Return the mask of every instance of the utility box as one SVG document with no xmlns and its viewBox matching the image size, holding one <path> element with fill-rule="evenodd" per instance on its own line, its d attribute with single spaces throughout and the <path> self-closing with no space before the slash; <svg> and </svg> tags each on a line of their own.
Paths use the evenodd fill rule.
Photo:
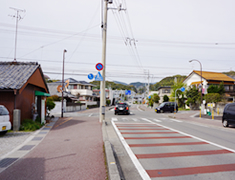
<svg viewBox="0 0 235 180">
<path fill-rule="evenodd" d="M 13 131 L 19 131 L 20 127 L 21 117 L 21 110 L 17 109 L 14 109 L 13 112 Z"/>
</svg>

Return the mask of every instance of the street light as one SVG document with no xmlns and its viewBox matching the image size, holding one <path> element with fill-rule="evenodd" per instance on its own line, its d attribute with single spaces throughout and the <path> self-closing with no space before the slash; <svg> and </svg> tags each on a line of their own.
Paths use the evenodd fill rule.
<svg viewBox="0 0 235 180">
<path fill-rule="evenodd" d="M 199 62 L 200 66 L 201 78 L 201 105 L 202 103 L 202 87 L 203 89 L 202 80 L 202 65 L 200 61 L 195 59 L 188 61 L 191 63 L 193 61 L 195 61 Z"/>
</svg>

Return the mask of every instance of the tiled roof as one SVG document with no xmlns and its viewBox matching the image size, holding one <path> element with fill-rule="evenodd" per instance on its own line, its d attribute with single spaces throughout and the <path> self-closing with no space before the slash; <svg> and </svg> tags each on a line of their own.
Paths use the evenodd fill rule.
<svg viewBox="0 0 235 180">
<path fill-rule="evenodd" d="M 212 72 L 202 71 L 202 77 L 207 80 L 211 80 L 222 81 L 231 81 L 235 82 L 235 79 L 233 79 L 226 75 L 222 73 L 214 72 Z M 193 73 L 194 72 L 200 76 L 201 76 L 201 71 L 195 71 L 194 69 Z"/>
<path fill-rule="evenodd" d="M 20 89 L 27 81 L 39 66 L 37 62 L 0 62 L 0 89 Z"/>
<path fill-rule="evenodd" d="M 72 78 L 67 78 L 69 79 L 65 79 L 64 81 L 69 80 L 69 84 L 78 84 L 85 85 L 96 86 L 92 84 L 85 81 L 78 81 Z M 60 81 L 52 82 L 58 84 L 62 84 L 62 83 L 61 79 Z"/>
</svg>

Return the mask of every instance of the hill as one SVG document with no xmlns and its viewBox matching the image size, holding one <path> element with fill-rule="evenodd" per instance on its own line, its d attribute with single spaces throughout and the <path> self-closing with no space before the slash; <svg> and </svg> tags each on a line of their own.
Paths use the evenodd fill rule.
<svg viewBox="0 0 235 180">
<path fill-rule="evenodd" d="M 184 76 L 180 75 L 174 75 L 176 76 L 171 76 L 163 78 L 160 82 L 158 82 L 155 84 L 150 86 L 150 90 L 154 90 L 156 91 L 159 87 L 166 86 L 170 86 L 174 85 L 175 79 L 177 82 L 181 82 L 188 76 L 182 75 Z"/>
<path fill-rule="evenodd" d="M 114 82 L 106 81 L 106 88 L 112 87 L 110 88 L 113 90 L 117 90 L 115 89 L 120 90 L 122 89 L 123 90 L 132 90 L 136 92 L 137 92 L 136 88 L 134 87 L 136 86 L 130 85 L 119 84 Z M 96 89 L 100 89 L 100 81 L 91 81 L 93 82 L 89 82 L 92 84 L 96 86 L 96 87 L 93 88 Z"/>
<path fill-rule="evenodd" d="M 235 79 L 235 71 L 231 71 L 227 72 L 223 72 L 223 74 L 225 74 L 230 77 L 234 79 Z"/>
<path fill-rule="evenodd" d="M 145 83 L 138 82 L 134 82 L 129 84 L 132 85 L 136 87 L 137 89 L 141 87 L 145 86 Z"/>
</svg>

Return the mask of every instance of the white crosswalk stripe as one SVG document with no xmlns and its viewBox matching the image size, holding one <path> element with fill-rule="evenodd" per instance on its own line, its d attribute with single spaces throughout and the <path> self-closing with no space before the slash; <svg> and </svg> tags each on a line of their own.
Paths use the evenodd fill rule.
<svg viewBox="0 0 235 180">
<path fill-rule="evenodd" d="M 125 118 L 127 117 L 123 118 L 121 117 L 115 118 L 117 117 L 113 118 L 115 117 L 111 118 L 113 122 L 114 121 L 135 121 L 133 122 L 142 121 L 154 121 L 159 123 L 164 122 L 180 122 L 178 123 L 184 122 L 179 120 L 167 118 L 154 119 L 152 118 Z"/>
<path fill-rule="evenodd" d="M 153 119 L 154 121 L 159 122 L 163 122 L 161 120 Z"/>
</svg>

